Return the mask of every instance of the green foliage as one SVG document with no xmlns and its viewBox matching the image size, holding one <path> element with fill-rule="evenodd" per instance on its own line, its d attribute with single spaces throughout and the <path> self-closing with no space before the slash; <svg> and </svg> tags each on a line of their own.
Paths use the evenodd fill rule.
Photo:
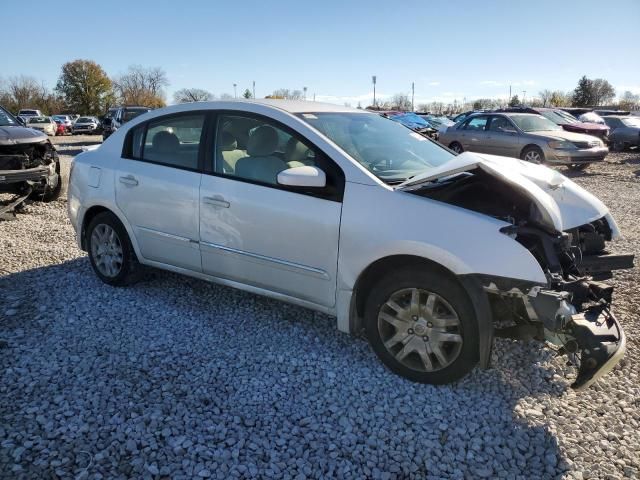
<svg viewBox="0 0 640 480">
<path fill-rule="evenodd" d="M 55 90 L 62 98 L 68 110 L 85 115 L 99 115 L 105 112 L 108 107 L 113 101 L 112 82 L 100 65 L 92 61 L 79 59 L 64 64 Z"/>
<path fill-rule="evenodd" d="M 521 103 L 519 98 L 517 94 L 511 98 L 509 102 L 509 106 L 512 107 L 520 106 Z"/>
<path fill-rule="evenodd" d="M 252 94 L 250 90 L 248 89 L 246 89 L 243 94 L 242 96 L 246 99 L 248 99 L 252 98 Z"/>
</svg>

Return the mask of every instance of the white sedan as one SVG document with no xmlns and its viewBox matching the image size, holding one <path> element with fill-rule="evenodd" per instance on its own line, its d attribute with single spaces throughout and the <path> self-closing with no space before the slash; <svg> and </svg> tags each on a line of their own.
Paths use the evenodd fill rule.
<svg viewBox="0 0 640 480">
<path fill-rule="evenodd" d="M 235 287 L 335 315 L 339 330 L 353 334 L 364 330 L 375 353 L 389 369 L 413 381 L 437 384 L 456 381 L 476 366 L 488 367 L 494 337 L 534 338 L 552 343 L 579 366 L 572 386 L 583 389 L 615 366 L 625 351 L 625 336 L 610 308 L 612 287 L 596 280 L 609 277 L 613 269 L 631 267 L 633 255 L 606 255 L 605 243 L 620 236 L 615 222 L 602 202 L 554 170 L 513 159 L 468 153 L 458 155 L 393 121 L 371 112 L 312 102 L 267 100 L 190 103 L 152 111 L 127 123 L 97 149 L 80 154 L 73 163 L 67 204 L 80 248 L 86 250 L 96 275 L 107 284 L 119 286 L 131 283 L 140 263 Z"/>
</svg>

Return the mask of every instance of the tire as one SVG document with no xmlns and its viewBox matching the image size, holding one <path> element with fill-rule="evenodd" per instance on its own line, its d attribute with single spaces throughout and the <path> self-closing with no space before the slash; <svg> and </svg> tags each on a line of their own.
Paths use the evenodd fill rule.
<svg viewBox="0 0 640 480">
<path fill-rule="evenodd" d="M 50 202 L 59 198 L 62 191 L 63 181 L 60 168 L 60 162 L 58 157 L 56 155 L 55 162 L 55 174 L 50 177 L 44 187 L 36 189 L 29 198 L 32 200 L 45 202 Z"/>
<path fill-rule="evenodd" d="M 620 141 L 618 140 L 611 143 L 611 150 L 614 152 L 623 152 L 625 149 L 625 145 L 623 141 Z"/>
<path fill-rule="evenodd" d="M 459 142 L 452 142 L 449 146 L 448 148 L 458 154 L 462 153 L 464 150 L 462 146 Z"/>
<path fill-rule="evenodd" d="M 118 218 L 112 212 L 103 212 L 96 215 L 90 222 L 85 234 L 85 242 L 92 267 L 97 276 L 105 283 L 112 286 L 125 286 L 130 284 L 135 280 L 139 265 L 137 259 L 126 230 Z M 109 246 L 99 243 L 102 237 L 109 243 L 111 248 L 105 251 Z M 120 255 L 114 248 L 117 244 L 120 248 Z M 112 263 L 109 258 L 104 258 L 105 253 L 107 257 L 115 257 Z M 113 266 L 111 270 L 107 267 L 107 263 Z M 111 236 L 111 231 L 115 236 L 115 241 Z M 100 252 L 104 252 L 101 257 Z"/>
<path fill-rule="evenodd" d="M 535 146 L 529 146 L 524 148 L 521 154 L 520 158 L 523 160 L 528 161 L 532 163 L 541 164 L 545 162 L 545 157 L 543 151 L 539 147 Z"/>
<path fill-rule="evenodd" d="M 589 165 L 588 163 L 583 163 L 581 164 L 574 164 L 568 165 L 569 170 L 576 171 L 583 171 L 587 169 Z"/>
<path fill-rule="evenodd" d="M 411 381 L 430 384 L 444 384 L 453 382 L 467 375 L 478 362 L 478 324 L 472 304 L 464 288 L 454 279 L 434 270 L 405 268 L 394 271 L 374 285 L 367 298 L 365 306 L 365 330 L 371 347 L 383 364 L 393 372 Z M 413 301 L 415 291 L 419 292 L 418 298 L 421 307 L 417 316 L 411 316 L 411 305 L 403 302 L 403 297 Z M 429 298 L 436 297 L 431 304 L 432 316 L 428 312 Z M 458 322 L 456 326 L 446 324 L 453 322 L 451 312 Z M 445 334 L 447 339 L 458 337 L 455 341 L 441 340 Z M 398 358 L 411 348 L 404 358 Z M 394 323 L 390 323 L 389 316 Z M 403 331 L 408 324 L 408 329 Z"/>
</svg>

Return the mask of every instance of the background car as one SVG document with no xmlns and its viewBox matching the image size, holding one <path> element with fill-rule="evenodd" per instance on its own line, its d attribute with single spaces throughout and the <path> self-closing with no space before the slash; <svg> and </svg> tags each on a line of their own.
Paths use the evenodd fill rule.
<svg viewBox="0 0 640 480">
<path fill-rule="evenodd" d="M 634 116 L 604 116 L 603 119 L 610 129 L 609 140 L 614 151 L 622 151 L 627 148 L 632 147 L 640 147 L 640 117 Z"/>
<path fill-rule="evenodd" d="M 60 115 L 53 115 L 52 118 L 56 121 L 60 120 L 58 121 L 62 122 L 66 129 L 67 129 L 68 133 L 71 133 L 72 131 L 73 124 L 71 116 L 67 115 L 62 115 L 58 114 Z"/>
<path fill-rule="evenodd" d="M 412 112 L 390 112 L 382 114 L 389 118 L 400 123 L 422 135 L 437 139 L 437 128 L 424 118 Z"/>
<path fill-rule="evenodd" d="M 67 128 L 64 123 L 60 120 L 54 119 L 55 122 L 57 127 L 56 130 L 56 136 L 61 136 L 69 134 L 69 132 Z"/>
<path fill-rule="evenodd" d="M 103 127 L 103 140 L 106 140 L 110 135 L 127 122 L 139 116 L 152 110 L 152 108 L 140 106 L 121 106 L 123 107 L 118 107 L 112 115 L 109 122 L 103 121 L 102 125 Z"/>
<path fill-rule="evenodd" d="M 600 139 L 592 136 L 566 131 L 541 115 L 526 113 L 493 112 L 493 113 L 475 114 L 440 134 L 440 142 L 456 152 L 471 151 L 518 158 L 535 163 L 548 163 L 564 165 L 572 169 L 585 169 L 589 163 L 603 161 L 609 151 Z"/>
<path fill-rule="evenodd" d="M 609 132 L 609 127 L 605 124 L 582 122 L 578 120 L 570 114 L 559 109 L 538 107 L 515 107 L 505 109 L 495 110 L 498 112 L 512 112 L 533 113 L 541 115 L 567 131 L 586 134 L 595 136 L 606 142 Z"/>
<path fill-rule="evenodd" d="M 57 129 L 57 125 L 55 121 L 50 117 L 44 116 L 33 116 L 28 118 L 27 125 L 30 128 L 41 131 L 46 134 L 51 136 L 55 136 Z"/>
<path fill-rule="evenodd" d="M 73 125 L 73 134 L 95 134 L 101 132 L 101 125 L 99 120 L 95 117 L 79 117 Z"/>
</svg>

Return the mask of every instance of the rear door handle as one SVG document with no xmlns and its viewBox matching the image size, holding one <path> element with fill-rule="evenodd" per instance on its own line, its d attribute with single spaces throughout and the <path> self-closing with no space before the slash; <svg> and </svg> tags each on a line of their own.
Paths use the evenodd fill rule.
<svg viewBox="0 0 640 480">
<path fill-rule="evenodd" d="M 119 182 L 125 184 L 125 185 L 136 186 L 140 183 L 138 181 L 134 176 L 130 175 L 127 175 L 129 176 L 123 176 L 119 177 Z"/>
<path fill-rule="evenodd" d="M 230 203 L 220 196 L 216 196 L 212 197 L 203 197 L 203 202 L 206 204 L 210 205 L 224 208 L 228 208 L 230 207 Z"/>
</svg>

